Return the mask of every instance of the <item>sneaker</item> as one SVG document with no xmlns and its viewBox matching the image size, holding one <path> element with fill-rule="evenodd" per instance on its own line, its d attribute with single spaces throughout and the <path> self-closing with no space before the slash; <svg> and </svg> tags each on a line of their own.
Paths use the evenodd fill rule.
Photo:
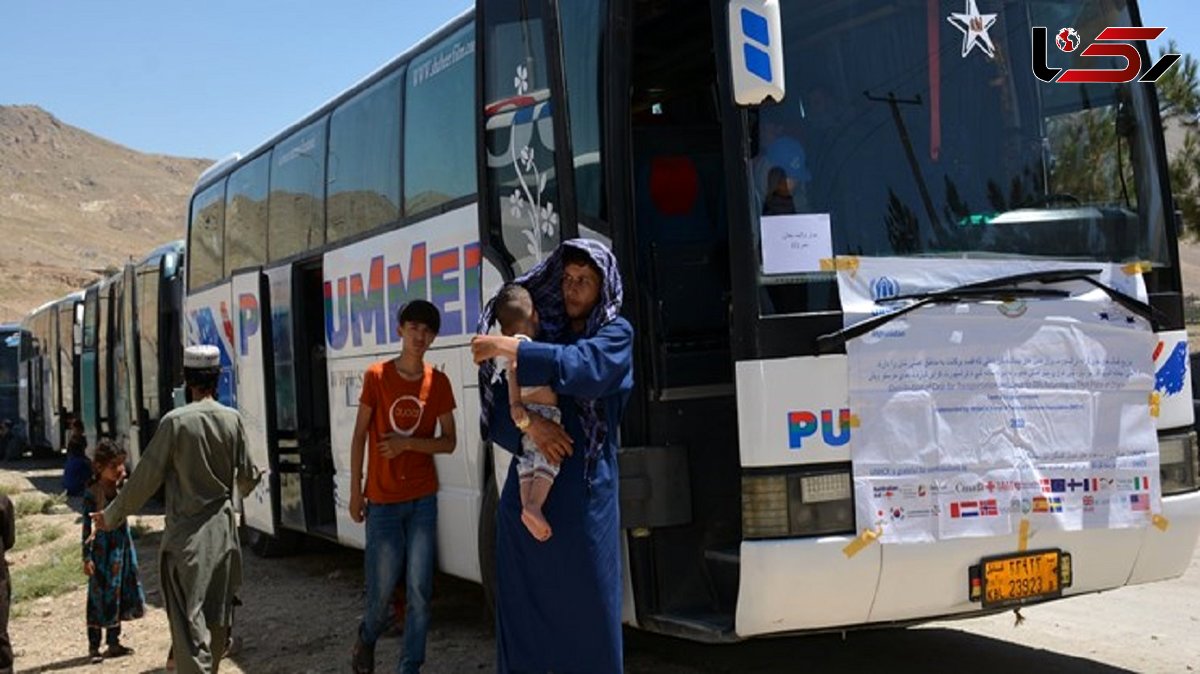
<svg viewBox="0 0 1200 674">
<path fill-rule="evenodd" d="M 91 664 L 98 664 L 102 662 L 103 658 L 100 652 L 99 648 L 89 648 L 89 660 Z"/>
<path fill-rule="evenodd" d="M 111 658 L 121 657 L 131 655 L 134 653 L 134 649 L 130 648 L 119 643 L 115 643 L 109 645 L 104 654 L 104 657 Z"/>
<path fill-rule="evenodd" d="M 374 670 L 374 647 L 366 645 L 360 637 L 356 637 L 354 646 L 352 650 L 352 671 L 356 674 L 373 674 Z"/>
</svg>

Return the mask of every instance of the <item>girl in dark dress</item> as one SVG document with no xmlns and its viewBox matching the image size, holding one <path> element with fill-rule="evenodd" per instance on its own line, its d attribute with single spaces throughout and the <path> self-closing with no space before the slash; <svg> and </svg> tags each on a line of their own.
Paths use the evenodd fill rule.
<svg viewBox="0 0 1200 674">
<path fill-rule="evenodd" d="M 131 654 L 133 650 L 120 643 L 121 622 L 144 616 L 145 600 L 138 573 L 137 556 L 127 521 L 110 531 L 93 530 L 91 517 L 84 516 L 83 521 L 83 559 L 84 573 L 89 576 L 86 614 L 90 657 L 93 662 L 99 662 L 104 657 L 116 657 Z M 93 476 L 84 494 L 84 513 L 101 512 L 114 497 L 125 478 L 126 452 L 109 440 L 103 440 L 97 445 L 92 462 Z M 107 630 L 107 650 L 100 654 L 101 629 Z"/>
</svg>

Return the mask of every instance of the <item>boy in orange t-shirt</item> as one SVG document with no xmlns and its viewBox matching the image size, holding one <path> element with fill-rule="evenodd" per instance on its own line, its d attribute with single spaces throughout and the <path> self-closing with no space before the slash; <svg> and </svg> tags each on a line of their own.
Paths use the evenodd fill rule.
<svg viewBox="0 0 1200 674">
<path fill-rule="evenodd" d="M 403 647 L 398 671 L 405 674 L 418 672 L 425 659 L 435 553 L 438 481 L 432 455 L 455 451 L 454 395 L 447 376 L 424 362 L 423 356 L 438 334 L 441 317 L 436 307 L 423 299 L 406 303 L 398 317 L 401 352 L 399 357 L 373 364 L 365 371 L 351 448 L 350 515 L 355 522 L 366 522 L 365 562 L 366 608 L 352 655 L 353 672 L 374 672 L 374 645 L 386 627 L 390 608 L 390 599 L 400 578 L 406 578 L 406 610 Z M 365 492 L 363 486 L 363 456 L 368 459 Z"/>
</svg>

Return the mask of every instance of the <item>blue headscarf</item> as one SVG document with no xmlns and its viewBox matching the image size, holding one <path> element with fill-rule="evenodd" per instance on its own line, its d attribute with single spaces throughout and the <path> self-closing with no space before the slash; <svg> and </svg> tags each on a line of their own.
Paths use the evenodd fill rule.
<svg viewBox="0 0 1200 674">
<path fill-rule="evenodd" d="M 603 326 L 618 318 L 623 298 L 623 286 L 615 257 L 607 247 L 594 240 L 578 238 L 562 242 L 547 258 L 515 281 L 530 292 L 539 316 L 541 333 L 538 340 L 557 344 L 569 335 L 570 323 L 565 311 L 562 290 L 563 268 L 563 253 L 568 248 L 585 252 L 600 271 L 602 278 L 598 300 L 588 317 L 582 338 L 593 337 Z M 585 455 L 589 462 L 597 456 L 607 440 L 607 430 L 602 407 L 597 400 L 575 398 L 578 413 L 587 443 Z M 489 419 L 493 404 L 492 382 L 495 375 L 495 364 L 489 360 L 479 365 L 479 378 L 481 397 L 481 414 L 480 419 L 482 438 L 489 440 Z M 495 322 L 495 296 L 483 308 L 476 332 L 485 335 Z"/>
</svg>

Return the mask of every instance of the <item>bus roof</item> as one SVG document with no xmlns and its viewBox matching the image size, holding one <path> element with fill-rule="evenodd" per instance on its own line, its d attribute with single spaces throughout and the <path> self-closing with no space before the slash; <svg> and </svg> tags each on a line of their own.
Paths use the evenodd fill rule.
<svg viewBox="0 0 1200 674">
<path fill-rule="evenodd" d="M 203 172 L 192 190 L 192 197 L 216 182 L 237 167 L 255 158 L 295 131 L 314 121 L 329 112 L 339 104 L 355 95 L 386 76 L 413 57 L 467 23 L 475 13 L 472 5 L 431 33 L 347 89 L 338 94 L 307 115 L 285 127 L 245 154 L 233 153 Z"/>
<path fill-rule="evenodd" d="M 179 239 L 162 245 L 156 248 L 146 255 L 143 259 L 136 263 L 135 267 L 143 267 L 149 265 L 157 265 L 161 261 L 162 257 L 169 253 L 182 253 L 185 249 L 185 240 Z"/>
<path fill-rule="evenodd" d="M 31 319 L 39 313 L 55 308 L 60 299 L 56 299 L 45 302 L 26 314 L 26 320 Z"/>
<path fill-rule="evenodd" d="M 81 301 L 85 298 L 86 291 L 81 289 L 70 293 L 54 301 L 54 303 L 60 307 L 66 304 Z"/>
<path fill-rule="evenodd" d="M 196 186 L 207 183 L 211 177 L 236 164 L 243 156 L 237 152 L 233 152 L 212 164 L 201 173 L 196 182 Z"/>
</svg>

